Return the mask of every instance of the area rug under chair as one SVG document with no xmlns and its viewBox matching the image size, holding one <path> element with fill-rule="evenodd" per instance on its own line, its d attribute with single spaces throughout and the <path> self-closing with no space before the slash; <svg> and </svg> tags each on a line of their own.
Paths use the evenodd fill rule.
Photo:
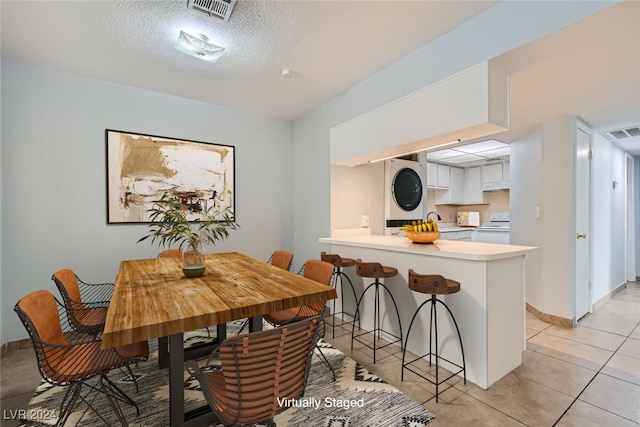
<svg viewBox="0 0 640 427">
<path fill-rule="evenodd" d="M 435 419 L 433 414 L 394 387 L 388 384 L 327 343 L 320 341 L 320 347 L 335 370 L 337 379 L 335 383 L 327 366 L 314 354 L 307 387 L 303 397 L 295 401 L 284 401 L 278 402 L 288 408 L 273 418 L 278 427 L 310 426 L 315 427 L 367 427 L 382 426 L 423 427 Z M 157 350 L 157 340 L 150 340 L 150 359 L 133 367 L 141 391 L 136 392 L 132 379 L 127 373 L 116 370 L 110 373 L 109 377 L 138 404 L 141 413 L 137 415 L 134 408 L 127 405 L 121 405 L 129 425 L 133 427 L 152 427 L 169 426 L 169 368 L 158 369 Z M 65 391 L 65 387 L 54 387 L 44 381 L 37 389 L 19 425 L 25 427 L 39 427 L 55 425 L 61 399 Z M 185 410 L 191 410 L 206 404 L 197 382 L 185 373 Z M 82 403 L 69 418 L 65 426 L 99 426 L 102 422 Z M 118 423 L 104 396 L 99 394 L 92 403 L 114 427 Z M 212 339 L 205 329 L 189 333 L 185 340 L 186 346 Z M 235 322 L 229 325 L 229 332 L 238 327 L 242 322 Z"/>
</svg>

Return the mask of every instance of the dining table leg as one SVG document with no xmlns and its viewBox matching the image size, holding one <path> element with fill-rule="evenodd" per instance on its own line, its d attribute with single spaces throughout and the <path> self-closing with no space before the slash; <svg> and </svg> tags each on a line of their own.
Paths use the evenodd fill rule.
<svg viewBox="0 0 640 427">
<path fill-rule="evenodd" d="M 169 360 L 170 404 L 170 426 L 173 427 L 183 426 L 185 420 L 184 417 L 185 413 L 184 408 L 184 360 L 183 333 L 178 333 L 169 336 L 169 350 L 170 356 Z"/>
<path fill-rule="evenodd" d="M 207 404 L 185 413 L 184 386 L 184 363 L 185 357 L 183 332 L 168 336 L 169 346 L 169 367 L 170 419 L 169 421 L 170 427 L 198 427 L 214 425 L 219 423 L 219 420 Z M 223 333 L 224 324 L 217 331 L 222 335 L 226 334 L 226 329 Z"/>
<path fill-rule="evenodd" d="M 263 320 L 262 316 L 256 316 L 249 319 L 249 332 L 254 332 L 263 330 L 262 329 L 262 320 Z"/>
</svg>

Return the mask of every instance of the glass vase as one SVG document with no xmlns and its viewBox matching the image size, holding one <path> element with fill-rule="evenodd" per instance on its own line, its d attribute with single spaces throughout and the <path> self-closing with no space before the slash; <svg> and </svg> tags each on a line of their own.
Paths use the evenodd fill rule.
<svg viewBox="0 0 640 427">
<path fill-rule="evenodd" d="M 183 272 L 185 276 L 190 277 L 198 277 L 203 275 L 206 269 L 205 262 L 205 254 L 202 245 L 198 245 L 195 249 L 192 245 L 183 251 Z"/>
</svg>

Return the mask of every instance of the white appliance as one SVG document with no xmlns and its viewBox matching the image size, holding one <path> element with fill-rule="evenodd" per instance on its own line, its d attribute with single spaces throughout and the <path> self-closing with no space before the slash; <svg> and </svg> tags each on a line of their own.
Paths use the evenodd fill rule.
<svg viewBox="0 0 640 427">
<path fill-rule="evenodd" d="M 385 225 L 385 235 L 399 234 L 399 228 L 406 223 L 415 220 L 422 219 L 424 214 L 423 209 L 423 185 L 420 173 L 422 165 L 418 162 L 400 159 L 391 159 L 384 162 L 384 173 L 385 177 L 384 181 Z"/>
<path fill-rule="evenodd" d="M 510 216 L 509 212 L 495 212 L 490 214 L 490 222 L 483 224 L 476 229 L 475 238 L 476 242 L 486 243 L 509 244 L 510 242 Z"/>
<path fill-rule="evenodd" d="M 463 227 L 478 227 L 480 224 L 480 213 L 478 212 L 466 211 L 468 212 L 457 212 L 457 225 Z"/>
</svg>

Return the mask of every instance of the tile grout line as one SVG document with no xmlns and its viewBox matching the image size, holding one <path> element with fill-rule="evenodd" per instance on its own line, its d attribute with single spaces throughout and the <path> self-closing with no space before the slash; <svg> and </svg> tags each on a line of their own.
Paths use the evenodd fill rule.
<svg viewBox="0 0 640 427">
<path fill-rule="evenodd" d="M 602 366 L 601 366 L 593 377 L 580 392 L 574 399 L 572 403 L 568 407 L 561 415 L 552 426 L 555 427 L 571 408 L 580 397 L 586 390 L 589 386 L 601 372 L 616 354 L 633 332 L 635 328 L 629 332 L 625 339 L 616 349 Z M 626 418 L 619 414 L 614 414 L 616 415 L 626 419 Z M 592 405 L 586 402 L 584 402 L 592 406 L 597 407 L 596 405 Z"/>
</svg>

